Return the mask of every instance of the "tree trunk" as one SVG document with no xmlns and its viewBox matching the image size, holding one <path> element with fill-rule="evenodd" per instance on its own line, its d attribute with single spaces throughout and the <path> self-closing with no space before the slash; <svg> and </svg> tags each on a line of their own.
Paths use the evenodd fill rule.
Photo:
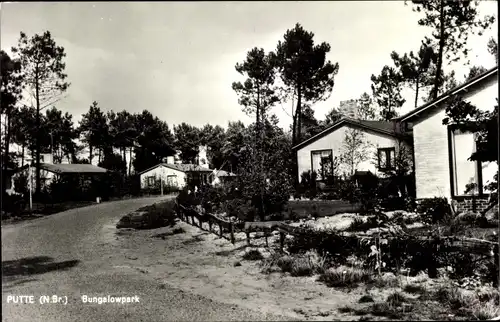
<svg viewBox="0 0 500 322">
<path fill-rule="evenodd" d="M 35 86 L 36 108 L 36 136 L 35 140 L 36 144 L 35 145 L 36 153 L 35 157 L 36 167 L 36 194 L 39 194 L 41 190 L 40 172 L 40 142 L 39 138 L 40 126 L 40 106 L 39 87 L 38 66 L 35 71 Z"/>
<path fill-rule="evenodd" d="M 3 161 L 4 165 L 4 169 L 5 171 L 3 175 L 2 176 L 2 193 L 4 192 L 7 186 L 8 179 L 7 181 L 8 176 L 6 175 L 8 167 L 9 153 L 10 138 L 11 132 L 11 123 L 10 112 L 6 112 L 6 124 L 5 145 L 5 156 Z"/>
<path fill-rule="evenodd" d="M 440 81 L 442 72 L 443 57 L 445 42 L 444 36 L 445 32 L 445 28 L 444 23 L 445 19 L 444 6 L 443 0 L 441 0 L 439 4 L 440 6 L 440 32 L 439 47 L 438 58 L 436 66 L 436 73 L 434 81 L 434 85 L 432 93 L 432 99 L 436 99 L 438 95 L 440 85 Z"/>
<path fill-rule="evenodd" d="M 129 154 L 128 170 L 128 174 L 130 177 L 131 173 L 132 157 L 132 149 L 134 148 L 130 147 Z"/>
<path fill-rule="evenodd" d="M 21 162 L 21 167 L 25 166 L 24 165 L 25 151 L 25 146 L 23 142 L 22 147 Z"/>
<path fill-rule="evenodd" d="M 302 99 L 301 86 L 299 83 L 297 94 L 298 95 L 297 100 L 297 106 L 296 110 L 297 116 L 297 143 L 298 145 L 301 141 L 301 131 L 302 123 L 301 125 L 302 117 L 301 118 L 302 110 L 301 101 Z"/>
<path fill-rule="evenodd" d="M 417 108 L 418 106 L 418 101 L 419 91 L 420 81 L 418 76 L 416 82 L 416 87 L 415 100 L 414 107 Z"/>
<path fill-rule="evenodd" d="M 101 163 L 101 160 L 102 150 L 99 146 L 98 151 L 98 163 Z"/>
<path fill-rule="evenodd" d="M 91 144 L 89 144 L 89 163 L 92 164 L 93 154 L 93 148 Z"/>
</svg>

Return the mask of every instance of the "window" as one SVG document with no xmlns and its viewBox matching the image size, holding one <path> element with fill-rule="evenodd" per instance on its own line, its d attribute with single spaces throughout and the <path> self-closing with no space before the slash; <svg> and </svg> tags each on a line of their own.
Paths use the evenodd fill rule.
<svg viewBox="0 0 500 322">
<path fill-rule="evenodd" d="M 150 185 L 150 187 L 155 185 L 155 178 L 154 176 L 149 176 L 147 179 L 147 183 L 149 187 Z"/>
<path fill-rule="evenodd" d="M 395 168 L 395 148 L 393 147 L 391 148 L 379 148 L 378 151 L 378 166 L 379 170 L 390 170 Z"/>
<path fill-rule="evenodd" d="M 475 152 L 479 143 L 477 134 L 471 132 L 463 131 L 456 129 L 450 129 L 449 135 L 450 143 L 450 164 L 451 186 L 453 196 L 479 195 L 490 192 L 484 187 L 492 180 L 498 169 L 496 162 L 485 162 L 469 160 L 470 156 Z"/>
<path fill-rule="evenodd" d="M 177 186 L 177 176 L 175 175 L 167 175 L 167 179 L 166 182 L 167 186 L 172 187 Z"/>
<path fill-rule="evenodd" d="M 320 150 L 311 152 L 312 171 L 315 171 L 317 174 L 317 180 L 325 180 L 329 176 L 333 174 L 333 168 L 332 170 L 333 162 L 333 154 L 331 149 L 327 150 Z"/>
</svg>

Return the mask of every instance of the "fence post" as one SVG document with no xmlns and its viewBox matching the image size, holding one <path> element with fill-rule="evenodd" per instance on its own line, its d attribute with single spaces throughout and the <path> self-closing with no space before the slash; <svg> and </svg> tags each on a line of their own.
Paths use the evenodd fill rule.
<svg viewBox="0 0 500 322">
<path fill-rule="evenodd" d="M 230 222 L 230 236 L 231 242 L 234 246 L 235 241 L 234 232 L 234 223 L 232 222 Z"/>
<path fill-rule="evenodd" d="M 283 251 L 284 245 L 285 234 L 281 231 L 280 232 L 280 250 Z"/>
<path fill-rule="evenodd" d="M 210 217 L 208 221 L 209 227 L 209 231 L 212 232 L 212 220 Z"/>
<path fill-rule="evenodd" d="M 219 221 L 219 237 L 222 238 L 223 236 L 223 228 L 221 223 Z"/>
<path fill-rule="evenodd" d="M 268 242 L 268 229 L 265 228 L 264 231 L 266 246 L 267 247 L 269 247 Z"/>
<path fill-rule="evenodd" d="M 250 246 L 250 231 L 248 229 L 245 231 L 246 235 L 247 245 Z"/>
<path fill-rule="evenodd" d="M 438 273 L 437 270 L 436 256 L 437 250 L 437 242 L 434 238 L 434 240 L 432 240 L 430 245 L 428 245 L 427 254 L 428 252 L 428 277 L 431 278 L 436 278 Z"/>
</svg>

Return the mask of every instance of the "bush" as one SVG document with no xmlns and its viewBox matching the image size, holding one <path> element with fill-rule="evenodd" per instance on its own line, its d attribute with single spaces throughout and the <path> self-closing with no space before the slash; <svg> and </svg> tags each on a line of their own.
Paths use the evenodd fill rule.
<svg viewBox="0 0 500 322">
<path fill-rule="evenodd" d="M 424 199 L 417 208 L 417 212 L 421 214 L 422 222 L 429 224 L 433 224 L 445 222 L 450 222 L 452 218 L 451 210 L 446 198 L 438 197 L 434 197 L 436 198 Z"/>
<path fill-rule="evenodd" d="M 308 253 L 292 256 L 287 255 L 273 254 L 269 259 L 265 260 L 263 264 L 266 269 L 263 271 L 267 272 L 271 271 L 274 266 L 278 267 L 283 273 L 288 272 L 292 276 L 311 276 L 317 273 L 323 273 L 325 270 L 325 259 L 320 257 L 316 254 L 312 252 L 308 252 Z"/>
<path fill-rule="evenodd" d="M 11 195 L 7 194 L 4 190 L 2 200 L 2 210 L 7 213 L 10 214 L 17 215 L 21 213 L 26 207 L 27 202 L 26 201 L 23 197 L 22 195 L 13 194 Z"/>
<path fill-rule="evenodd" d="M 317 184 L 317 173 L 314 171 L 309 171 L 311 170 L 304 172 L 301 174 L 301 180 L 299 186 L 298 191 L 300 195 L 310 199 L 310 200 L 315 199 L 318 193 Z"/>
<path fill-rule="evenodd" d="M 254 261 L 259 260 L 263 260 L 264 258 L 260 251 L 256 249 L 251 249 L 253 250 L 250 250 L 243 255 L 243 259 L 245 260 Z"/>
<path fill-rule="evenodd" d="M 372 281 L 372 272 L 364 269 L 342 266 L 326 270 L 317 280 L 324 283 L 330 287 L 355 287 L 361 283 L 368 283 Z"/>
</svg>

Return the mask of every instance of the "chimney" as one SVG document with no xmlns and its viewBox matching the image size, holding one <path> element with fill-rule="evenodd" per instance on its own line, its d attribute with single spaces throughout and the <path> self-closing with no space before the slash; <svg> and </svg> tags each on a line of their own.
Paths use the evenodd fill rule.
<svg viewBox="0 0 500 322">
<path fill-rule="evenodd" d="M 53 155 L 50 153 L 41 153 L 40 156 L 40 162 L 42 163 L 53 164 Z"/>
<path fill-rule="evenodd" d="M 200 167 L 208 169 L 209 168 L 207 154 L 207 146 L 199 146 L 198 160 L 198 164 Z"/>
<path fill-rule="evenodd" d="M 175 162 L 175 157 L 173 156 L 167 156 L 166 159 L 166 163 L 169 164 L 174 164 Z"/>
</svg>

